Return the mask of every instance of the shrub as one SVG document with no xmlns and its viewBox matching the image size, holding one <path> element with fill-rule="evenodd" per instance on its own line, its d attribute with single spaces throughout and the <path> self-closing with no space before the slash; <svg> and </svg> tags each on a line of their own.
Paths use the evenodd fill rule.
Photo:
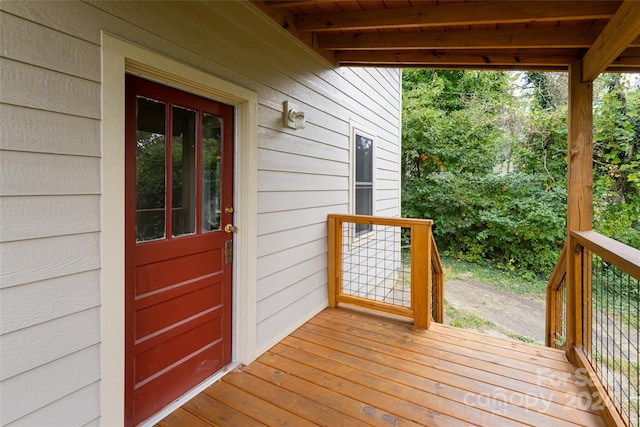
<svg viewBox="0 0 640 427">
<path fill-rule="evenodd" d="M 518 268 L 538 274 L 549 274 L 556 263 L 565 237 L 566 199 L 564 190 L 547 186 L 547 176 L 516 173 L 502 175 L 490 174 L 485 175 L 443 172 L 426 175 L 413 185 L 405 185 L 403 196 L 403 216 L 429 218 L 434 219 L 434 234 L 439 247 L 444 253 L 471 261 L 490 259 L 501 268 L 512 270 Z"/>
</svg>

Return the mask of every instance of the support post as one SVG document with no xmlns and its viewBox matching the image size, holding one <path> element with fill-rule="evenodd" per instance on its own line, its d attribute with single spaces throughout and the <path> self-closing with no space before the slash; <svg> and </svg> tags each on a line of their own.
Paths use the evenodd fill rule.
<svg viewBox="0 0 640 427">
<path fill-rule="evenodd" d="M 432 281 L 431 224 L 411 225 L 411 284 L 412 306 L 414 313 L 414 326 L 418 328 L 428 328 L 431 320 L 431 289 Z"/>
<path fill-rule="evenodd" d="M 581 250 L 571 235 L 571 231 L 591 230 L 592 226 L 593 142 L 592 117 L 592 98 L 593 94 L 591 82 L 581 82 L 582 60 L 576 60 L 569 65 L 568 157 L 567 210 L 567 323 L 567 343 L 566 347 L 567 355 L 572 362 L 576 363 L 574 346 L 578 347 L 582 346 L 583 326 Z"/>
<path fill-rule="evenodd" d="M 557 321 L 558 315 L 557 311 L 559 307 L 558 303 L 557 292 L 548 287 L 546 291 L 546 308 L 545 312 L 546 316 L 545 323 L 545 346 L 550 347 L 556 347 L 556 332 L 558 329 Z"/>
<path fill-rule="evenodd" d="M 342 233 L 337 231 L 339 225 L 341 230 L 341 223 L 336 217 L 328 216 L 328 277 L 328 307 L 336 307 L 337 304 L 336 299 L 337 290 L 339 285 L 341 286 L 341 280 L 339 280 L 339 273 L 340 265 L 337 260 L 341 258 L 342 237 Z"/>
</svg>

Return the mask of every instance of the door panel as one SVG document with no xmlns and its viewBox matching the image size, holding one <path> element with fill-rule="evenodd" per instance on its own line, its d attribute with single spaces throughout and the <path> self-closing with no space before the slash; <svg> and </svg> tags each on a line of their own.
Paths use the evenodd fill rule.
<svg viewBox="0 0 640 427">
<path fill-rule="evenodd" d="M 140 353 L 136 357 L 136 364 L 138 368 L 136 371 L 136 382 L 140 382 L 147 378 L 152 377 L 155 373 L 165 369 L 188 356 L 209 345 L 216 342 L 221 332 L 220 316 L 212 319 L 208 319 L 201 325 L 183 334 L 179 334 L 174 338 Z"/>
<path fill-rule="evenodd" d="M 211 271 L 216 272 L 221 269 L 220 249 L 218 248 L 198 253 L 186 255 L 182 257 L 159 261 L 154 263 L 138 266 L 136 269 L 136 294 L 140 296 L 145 295 L 148 293 L 163 290 L 170 293 L 171 289 L 165 289 L 171 286 L 176 287 L 189 285 L 196 279 L 209 275 Z M 185 263 L 191 266 L 189 269 L 183 269 Z"/>
<path fill-rule="evenodd" d="M 172 390 L 177 389 L 187 391 L 210 376 L 211 372 L 215 372 L 223 365 L 222 361 L 224 352 L 222 343 L 213 343 L 210 347 L 203 349 L 192 357 L 182 361 L 178 367 L 168 370 L 137 384 L 134 403 L 135 415 L 142 418 L 133 422 L 137 423 L 156 413 L 177 397 Z"/>
<path fill-rule="evenodd" d="M 137 342 L 151 338 L 160 333 L 170 333 L 170 328 L 179 326 L 187 321 L 195 322 L 195 318 L 204 315 L 209 311 L 220 307 L 221 301 L 221 284 L 218 282 L 203 288 L 137 311 L 135 320 L 136 330 L 135 338 Z"/>
<path fill-rule="evenodd" d="M 134 425 L 148 418 L 231 361 L 231 317 L 232 265 L 225 262 L 225 243 L 233 240 L 233 235 L 223 232 L 222 227 L 233 222 L 232 209 L 225 211 L 224 207 L 233 207 L 233 111 L 232 107 L 132 76 L 126 75 L 126 144 L 125 236 L 126 288 L 125 311 L 126 365 L 125 425 Z"/>
</svg>

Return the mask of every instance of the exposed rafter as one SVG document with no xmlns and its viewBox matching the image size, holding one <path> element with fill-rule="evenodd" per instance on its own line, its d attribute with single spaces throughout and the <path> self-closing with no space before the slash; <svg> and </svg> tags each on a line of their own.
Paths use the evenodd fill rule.
<svg viewBox="0 0 640 427">
<path fill-rule="evenodd" d="M 633 71 L 632 69 L 640 70 L 640 48 L 628 48 L 611 63 L 607 71 L 613 71 L 617 70 L 622 71 L 623 67 L 624 69 Z"/>
<path fill-rule="evenodd" d="M 640 71 L 640 0 L 466 0 L 404 0 L 400 3 L 391 1 L 321 0 L 251 0 L 267 15 L 333 65 L 536 70 L 567 70 L 570 63 L 584 58 L 583 72 L 587 78 L 593 78 L 603 71 Z"/>
<path fill-rule="evenodd" d="M 317 4 L 330 3 L 334 3 L 336 0 L 268 0 L 269 7 L 276 8 L 287 8 L 303 6 L 311 6 Z"/>
<path fill-rule="evenodd" d="M 356 12 L 304 15 L 298 17 L 296 21 L 296 30 L 301 32 L 318 31 L 333 31 L 441 26 L 511 23 L 538 21 L 582 20 L 595 19 L 610 19 L 618 8 L 617 3 L 609 1 L 588 2 L 580 1 L 514 1 L 507 6 L 504 1 L 488 1 L 482 2 L 459 3 L 391 9 L 368 10 Z"/>
<path fill-rule="evenodd" d="M 498 68 L 512 68 L 516 66 L 520 68 L 536 67 L 536 69 L 557 70 L 566 69 L 571 61 L 581 58 L 582 49 L 563 49 L 554 51 L 552 55 L 544 49 L 528 50 L 517 50 L 501 49 L 499 50 L 452 50 L 388 51 L 383 52 L 375 51 L 346 51 L 336 53 L 336 60 L 343 64 L 358 65 L 372 65 L 385 66 L 392 65 L 414 67 L 437 68 L 451 66 L 459 67 L 466 66 L 470 68 L 482 68 L 488 66 L 494 66 Z"/>
<path fill-rule="evenodd" d="M 640 36 L 640 1 L 635 0 L 625 0 L 616 13 L 598 37 L 584 57 L 582 65 L 582 81 L 592 81 L 612 63 L 626 49 Z"/>
<path fill-rule="evenodd" d="M 319 49 L 334 50 L 384 50 L 423 49 L 460 49 L 479 48 L 483 49 L 522 48 L 589 48 L 599 35 L 603 25 L 586 25 L 579 27 L 570 27 L 553 29 L 539 28 L 507 29 L 503 30 L 487 29 L 474 30 L 468 29 L 443 32 L 424 32 L 340 35 L 318 36 L 316 45 Z"/>
</svg>

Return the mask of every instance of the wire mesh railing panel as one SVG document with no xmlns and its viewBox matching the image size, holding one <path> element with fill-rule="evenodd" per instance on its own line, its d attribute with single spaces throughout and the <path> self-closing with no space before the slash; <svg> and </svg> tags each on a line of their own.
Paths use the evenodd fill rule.
<svg viewBox="0 0 640 427">
<path fill-rule="evenodd" d="M 623 418 L 627 421 L 628 425 L 636 427 L 640 426 L 640 333 L 640 285 L 639 281 L 601 258 L 594 253 L 585 249 L 582 256 L 583 306 L 583 345 L 590 362 L 613 402 L 619 409 Z"/>
<path fill-rule="evenodd" d="M 357 224 L 344 222 L 342 226 L 342 275 L 341 294 L 394 305 L 407 308 L 411 308 L 411 275 L 410 242 L 405 240 L 410 239 L 410 233 L 403 233 L 404 227 L 381 225 L 371 225 L 363 231 Z"/>
</svg>

